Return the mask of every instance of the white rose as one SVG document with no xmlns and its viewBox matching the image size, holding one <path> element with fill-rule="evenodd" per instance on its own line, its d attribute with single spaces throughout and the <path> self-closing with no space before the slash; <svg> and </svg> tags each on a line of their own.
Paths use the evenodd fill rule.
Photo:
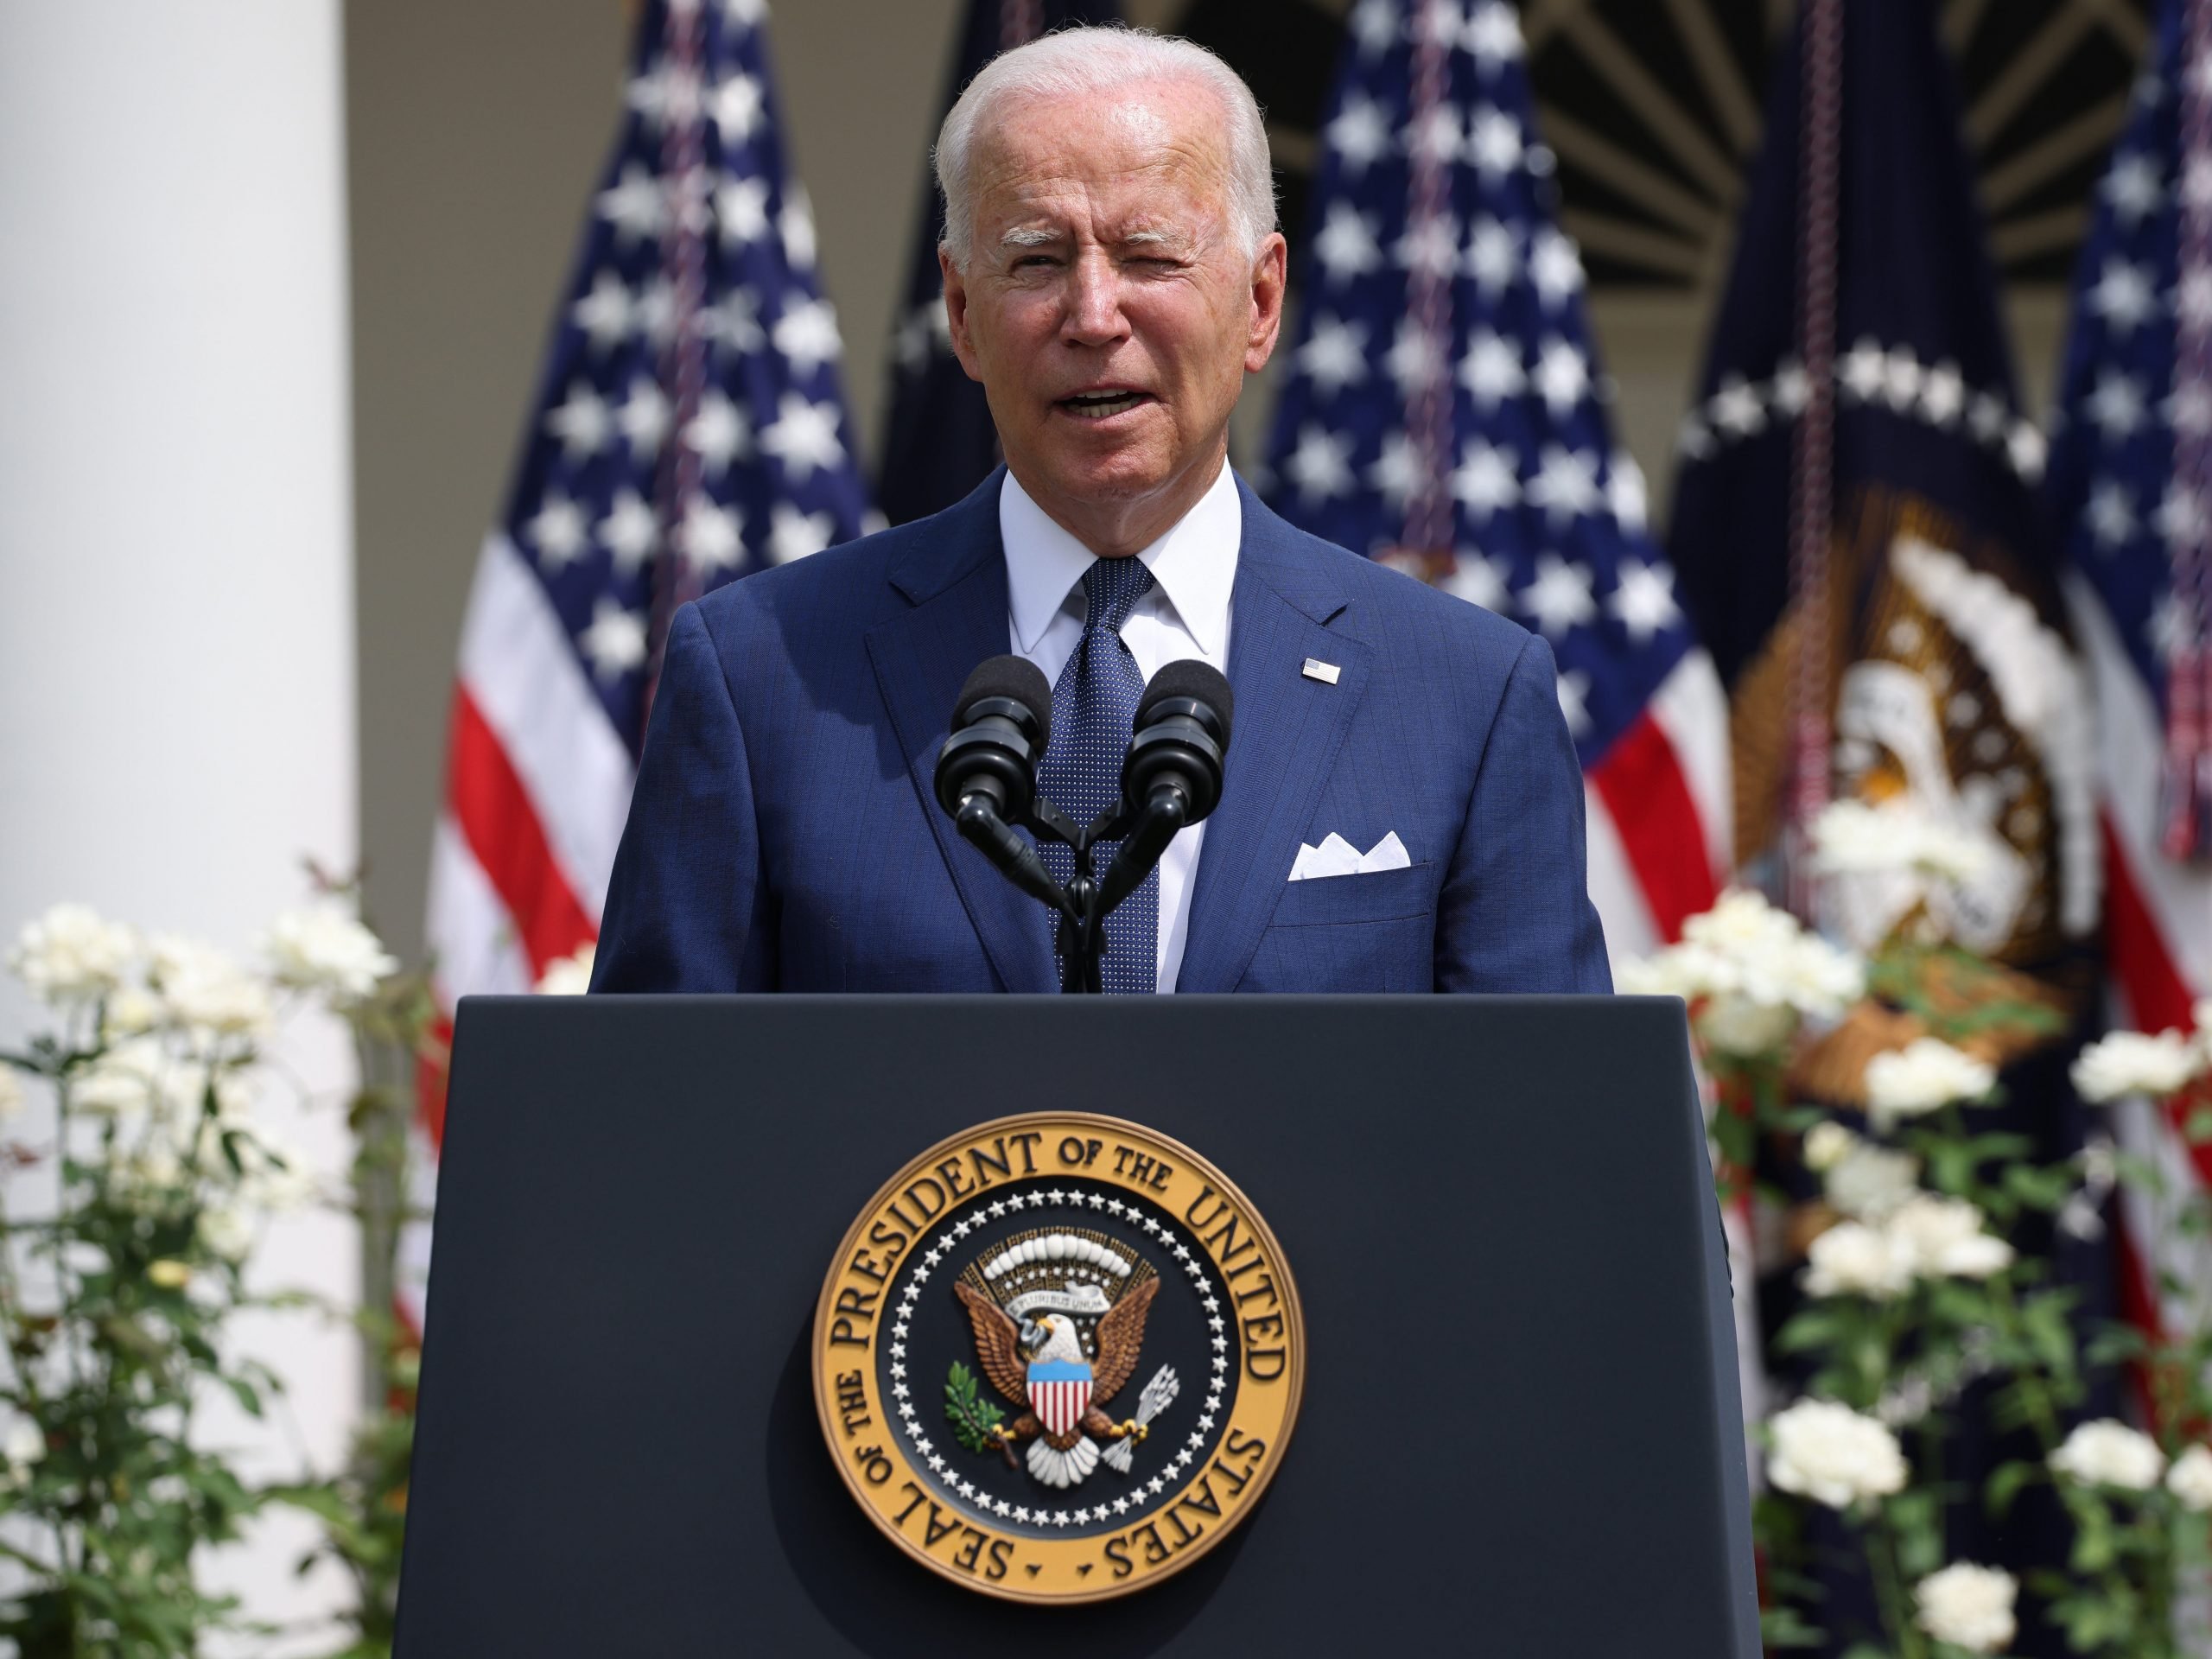
<svg viewBox="0 0 2212 1659">
<path fill-rule="evenodd" d="M 1916 1157 L 1854 1139 L 1854 1145 L 1823 1174 L 1824 1192 L 1831 1206 L 1845 1215 L 1863 1220 L 1884 1216 L 1916 1192 L 1919 1164 Z"/>
<path fill-rule="evenodd" d="M 1975 1653 L 1993 1653 L 2012 1643 L 2017 1629 L 2014 1610 L 2018 1588 L 2012 1576 L 2002 1570 L 1959 1562 L 1923 1580 L 1914 1591 L 1919 1627 L 1937 1640 Z"/>
<path fill-rule="evenodd" d="M 1774 1051 L 1784 1046 L 1797 1027 L 1798 1012 L 1786 1003 L 1762 1003 L 1738 995 L 1727 994 L 1713 997 L 1701 1010 L 1697 1021 L 1698 1033 L 1712 1051 L 1736 1056 L 1751 1056 Z"/>
<path fill-rule="evenodd" d="M 138 948 L 135 934 L 125 925 L 106 922 L 87 906 L 67 903 L 54 906 L 22 929 L 8 963 L 37 996 L 52 1004 L 96 1000 L 117 989 L 129 969 Z"/>
<path fill-rule="evenodd" d="M 1837 1166 L 1857 1147 L 1863 1144 L 1861 1139 L 1842 1125 L 1832 1120 L 1822 1120 L 1806 1133 L 1802 1155 L 1807 1167 L 1815 1173 L 1825 1173 Z"/>
<path fill-rule="evenodd" d="M 535 988 L 537 994 L 550 995 L 575 995 L 585 994 L 588 989 L 595 957 L 595 944 L 588 942 L 573 953 L 550 963 Z"/>
<path fill-rule="evenodd" d="M 1802 931 L 1792 916 L 1770 906 L 1761 894 L 1748 889 L 1731 888 L 1722 893 L 1711 910 L 1688 918 L 1682 928 L 1684 941 L 1707 948 L 1731 961 L 1756 958 L 1786 947 Z"/>
<path fill-rule="evenodd" d="M 1834 801 L 1817 816 L 1810 828 L 1814 867 L 1825 874 L 1898 868 L 1910 864 L 1909 824 L 1916 816 L 1904 810 L 1884 810 L 1858 798 Z"/>
<path fill-rule="evenodd" d="M 2156 1444 L 2146 1436 L 2113 1420 L 2102 1419 L 2079 1425 L 2050 1459 L 2050 1466 L 2059 1473 L 2085 1484 L 2145 1492 L 2158 1484 L 2166 1460 Z"/>
<path fill-rule="evenodd" d="M 1904 1201 L 1885 1221 L 1884 1230 L 1893 1250 L 1907 1263 L 1910 1271 L 1926 1277 L 1985 1278 L 2010 1266 L 2015 1258 L 2012 1246 L 1984 1231 L 1984 1217 L 1978 1207 L 1965 1200 L 1921 1193 Z"/>
<path fill-rule="evenodd" d="M 1679 960 L 1672 951 L 1663 951 L 1649 958 L 1627 958 L 1617 965 L 1614 976 L 1617 993 L 1628 995 L 1673 995 L 1688 1001 L 1699 993 L 1691 984 Z"/>
<path fill-rule="evenodd" d="M 1789 1007 L 1815 1018 L 1830 1018 L 1857 995 L 1863 978 L 1855 959 L 1806 931 L 1787 912 L 1776 909 L 1756 893 L 1732 889 L 1709 912 L 1684 924 L 1685 942 L 1708 950 L 1726 961 L 1737 986 L 1749 1000 L 1764 1005 Z"/>
<path fill-rule="evenodd" d="M 2190 1446 L 2176 1459 L 2167 1474 L 2164 1484 L 2183 1508 L 2196 1514 L 2212 1510 L 2212 1448 L 2198 1444 Z"/>
<path fill-rule="evenodd" d="M 11 1465 L 20 1468 L 43 1460 L 48 1450 L 44 1433 L 29 1419 L 18 1418 L 10 1423 L 0 1440 L 0 1457 Z"/>
<path fill-rule="evenodd" d="M 1980 1100 L 1995 1087 L 1995 1069 L 1937 1039 L 1924 1036 L 1899 1051 L 1876 1055 L 1866 1065 L 1865 1076 L 1871 1120 L 1878 1127 L 1888 1127 L 1900 1119 L 1931 1113 L 1953 1102 Z"/>
<path fill-rule="evenodd" d="M 26 1107 L 27 1096 L 17 1074 L 12 1067 L 0 1063 L 0 1122 L 6 1122 L 21 1115 Z"/>
<path fill-rule="evenodd" d="M 280 914 L 261 944 L 278 983 L 298 988 L 325 992 L 340 1002 L 359 1002 L 372 995 L 380 981 L 397 969 L 399 964 L 370 929 L 346 907 L 335 902 L 326 902 Z"/>
<path fill-rule="evenodd" d="M 1906 802 L 1878 806 L 1859 800 L 1843 800 L 1827 807 L 1812 826 L 1815 868 L 1827 874 L 1867 874 L 1912 870 L 1953 882 L 1971 880 L 1982 874 L 1992 859 L 1990 849 L 1985 841 Z"/>
<path fill-rule="evenodd" d="M 105 1006 L 104 1033 L 111 1041 L 152 1032 L 162 1024 L 166 1015 L 160 1001 L 141 988 L 126 986 L 114 993 Z"/>
<path fill-rule="evenodd" d="M 1781 983 L 1787 999 L 1806 1016 L 1821 1020 L 1835 1019 L 1864 994 L 1865 966 L 1857 956 L 1832 945 L 1814 933 L 1802 933 L 1782 958 L 1779 968 Z"/>
<path fill-rule="evenodd" d="M 2070 1073 L 2075 1088 L 2086 1100 L 2102 1103 L 2134 1094 L 2161 1096 L 2175 1093 L 2187 1084 L 2205 1063 L 2188 1038 L 2175 1031 L 2150 1034 L 2119 1031 L 2086 1047 L 2075 1061 Z"/>
<path fill-rule="evenodd" d="M 257 1142 L 241 1147 L 245 1172 L 238 1194 L 241 1203 L 263 1211 L 276 1213 L 302 1210 L 318 1196 L 318 1186 L 303 1154 L 264 1135 Z"/>
<path fill-rule="evenodd" d="M 1889 1495 L 1903 1489 L 1908 1471 L 1896 1436 L 1878 1421 L 1834 1402 L 1806 1399 L 1777 1414 L 1770 1421 L 1769 1477 L 1778 1489 L 1808 1497 L 1839 1510 L 1864 1499 Z"/>
<path fill-rule="evenodd" d="M 1846 1220 L 1830 1227 L 1813 1239 L 1808 1249 L 1808 1267 L 1802 1278 L 1805 1290 L 1813 1296 L 1859 1295 L 1877 1301 L 1895 1299 L 1910 1287 L 1913 1274 L 1913 1258 L 1897 1250 L 1885 1232 L 1858 1221 Z"/>
<path fill-rule="evenodd" d="M 167 936 L 155 940 L 149 977 L 172 1016 L 181 1025 L 218 1036 L 259 1035 L 270 1027 L 274 1016 L 267 986 L 223 952 L 200 942 Z"/>
<path fill-rule="evenodd" d="M 226 1206 L 204 1209 L 197 1219 L 196 1230 L 200 1241 L 212 1254 L 233 1262 L 245 1257 L 251 1247 L 254 1235 L 251 1223 L 242 1211 Z"/>
<path fill-rule="evenodd" d="M 70 1104 L 74 1111 L 102 1115 L 147 1111 L 181 1115 L 196 1108 L 198 1076 L 170 1058 L 157 1039 L 143 1035 L 116 1044 L 72 1082 Z"/>
</svg>

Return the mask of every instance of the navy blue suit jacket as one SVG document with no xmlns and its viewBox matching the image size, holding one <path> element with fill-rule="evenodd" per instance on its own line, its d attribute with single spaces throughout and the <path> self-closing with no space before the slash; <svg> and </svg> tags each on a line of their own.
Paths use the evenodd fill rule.
<svg viewBox="0 0 2212 1659">
<path fill-rule="evenodd" d="M 608 898 L 593 984 L 594 991 L 1055 992 L 1049 917 L 962 840 L 932 798 L 931 775 L 961 683 L 976 663 L 1010 650 L 996 474 L 947 512 L 728 585 L 677 612 Z M 1236 713 L 1222 802 L 1205 828 L 1177 989 L 1185 992 L 1605 992 L 1611 985 L 1599 925 L 1586 892 L 1582 778 L 1560 709 L 1548 647 L 1514 623 L 1294 530 L 1240 486 L 1244 530 L 1233 589 L 1230 667 Z M 1398 871 L 1288 882 L 1298 849 L 1337 832 L 1363 852 L 1395 830 L 1413 861 Z M 1333 685 L 1301 673 L 1309 657 L 1342 670 Z"/>
</svg>

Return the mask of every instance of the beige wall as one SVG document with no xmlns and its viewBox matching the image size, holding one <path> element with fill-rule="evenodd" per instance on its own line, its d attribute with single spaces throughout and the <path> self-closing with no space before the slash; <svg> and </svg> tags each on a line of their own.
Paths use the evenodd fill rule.
<svg viewBox="0 0 2212 1659">
<path fill-rule="evenodd" d="M 595 175 L 615 128 L 631 7 L 625 0 L 361 0 L 348 8 L 346 37 L 355 363 L 363 845 L 375 918 L 407 957 L 418 957 L 429 831 L 439 794 L 446 705 L 462 604 L 479 543 L 499 502 L 551 313 Z M 782 0 L 771 18 L 771 37 L 796 163 L 816 205 L 824 276 L 847 342 L 847 387 L 867 456 L 880 427 L 886 340 L 902 279 L 958 0 Z M 1709 323 L 1699 300 L 1600 296 L 1592 309 L 1605 363 L 1619 385 L 1618 433 L 1649 474 L 1659 512 L 1671 481 L 1671 444 Z M 2059 352 L 2063 296 L 2037 292 L 2009 306 L 2031 402 L 2042 410 Z M 1164 25 L 1181 12 L 1176 0 L 1130 0 L 1132 21 Z M 1257 437 L 1258 419 L 1239 418 L 1240 454 Z"/>
</svg>

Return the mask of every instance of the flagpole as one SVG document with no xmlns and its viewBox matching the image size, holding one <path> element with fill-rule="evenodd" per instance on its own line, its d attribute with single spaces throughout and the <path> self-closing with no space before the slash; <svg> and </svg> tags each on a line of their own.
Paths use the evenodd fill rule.
<svg viewBox="0 0 2212 1659">
<path fill-rule="evenodd" d="M 1001 50 L 1008 50 L 1033 40 L 1042 32 L 1042 0 L 1001 0 Z"/>
<path fill-rule="evenodd" d="M 2166 855 L 2178 862 L 2212 860 L 2212 428 L 2201 418 L 2176 423 L 2175 480 L 2194 508 L 2183 519 L 2188 532 L 2169 543 L 2169 572 L 2174 620 L 2168 678 L 2167 739 L 2161 779 L 2160 840 Z M 2185 71 L 2180 77 L 2183 152 L 2177 349 L 2175 368 L 2177 408 L 2202 410 L 2212 402 L 2212 315 L 2187 298 L 2212 281 L 2212 200 L 2195 183 L 2212 168 L 2212 97 L 2202 67 L 2212 61 L 2212 3 L 2189 0 L 2184 10 Z"/>
<path fill-rule="evenodd" d="M 664 383 L 674 390 L 669 441 L 657 474 L 656 511 L 662 534 L 656 564 L 643 715 L 649 720 L 666 641 L 677 608 L 704 590 L 695 567 L 676 543 L 684 505 L 697 495 L 702 482 L 702 460 L 690 435 L 703 393 L 708 363 L 701 316 L 705 289 L 705 232 L 710 212 L 705 158 L 703 64 L 705 19 L 699 6 L 671 5 L 665 24 L 668 70 L 677 84 L 695 90 L 671 110 L 662 143 L 662 163 L 671 206 L 661 252 L 671 299 L 670 346 L 659 370 Z"/>
<path fill-rule="evenodd" d="M 1409 177 L 1407 246 L 1414 251 L 1408 270 L 1408 308 L 1423 346 L 1420 379 L 1408 400 L 1406 426 L 1417 458 L 1416 480 L 1409 496 L 1400 546 L 1427 580 L 1448 569 L 1455 541 L 1450 499 L 1446 492 L 1452 416 L 1446 375 L 1452 337 L 1452 270 L 1433 257 L 1434 228 L 1448 211 L 1451 164 L 1438 140 L 1436 120 L 1448 92 L 1449 46 L 1439 12 L 1440 0 L 1419 0 L 1417 32 L 1412 67 L 1408 134 L 1412 154 Z"/>
<path fill-rule="evenodd" d="M 1843 0 L 1807 0 L 1801 44 L 1804 96 L 1800 206 L 1799 331 L 1808 399 L 1796 429 L 1792 482 L 1794 512 L 1789 580 L 1800 638 L 1791 690 L 1790 759 L 1783 847 L 1787 903 L 1802 918 L 1815 920 L 1817 886 L 1810 861 L 1810 826 L 1828 802 L 1833 629 L 1830 613 L 1834 451 Z"/>
</svg>

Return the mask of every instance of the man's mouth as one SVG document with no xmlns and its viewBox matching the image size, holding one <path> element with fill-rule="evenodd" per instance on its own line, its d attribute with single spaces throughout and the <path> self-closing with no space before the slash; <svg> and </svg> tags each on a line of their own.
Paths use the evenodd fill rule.
<svg viewBox="0 0 2212 1659">
<path fill-rule="evenodd" d="M 1136 391 L 1117 389 L 1081 393 L 1059 400 L 1059 406 L 1081 418 L 1091 420 L 1102 420 L 1125 411 L 1151 400 L 1150 394 Z"/>
</svg>

